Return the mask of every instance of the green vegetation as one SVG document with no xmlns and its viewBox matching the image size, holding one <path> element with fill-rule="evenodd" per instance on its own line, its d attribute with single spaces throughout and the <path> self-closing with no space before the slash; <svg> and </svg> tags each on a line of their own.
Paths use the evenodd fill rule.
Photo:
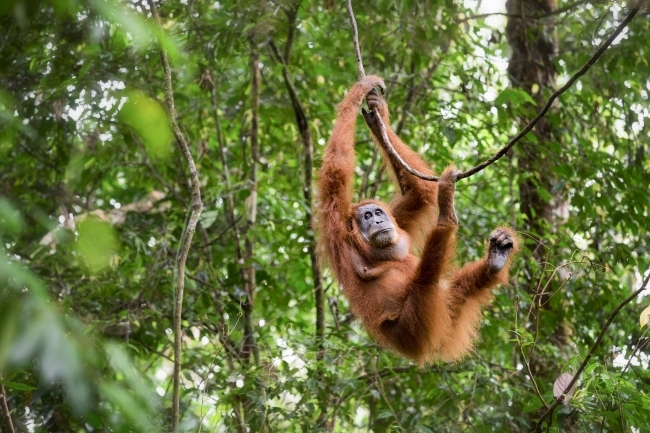
<svg viewBox="0 0 650 433">
<path fill-rule="evenodd" d="M 570 401 L 548 413 L 539 427 L 544 431 L 650 431 L 650 377 L 648 349 L 649 289 L 622 306 L 650 271 L 650 0 L 594 66 L 558 99 L 539 125 L 500 160 L 457 185 L 456 202 L 459 224 L 459 262 L 479 258 L 490 230 L 499 225 L 515 226 L 525 244 L 516 260 L 510 285 L 497 289 L 494 303 L 486 311 L 476 352 L 458 364 L 418 367 L 377 345 L 350 315 L 347 303 L 329 270 L 313 266 L 311 172 L 317 170 L 336 112 L 336 105 L 357 78 L 352 32 L 344 2 L 170 0 L 158 3 L 160 26 L 152 16 L 149 1 L 87 0 L 3 0 L 0 5 L 0 402 L 0 432 L 170 431 L 173 427 L 174 300 L 179 251 L 192 211 L 191 172 L 168 114 L 161 46 L 169 56 L 177 123 L 196 165 L 203 207 L 187 258 L 181 326 L 180 431 L 293 431 L 523 432 L 533 430 L 554 402 L 554 382 L 561 393 L 584 360 L 588 360 Z M 494 155 L 541 109 L 551 94 L 581 68 L 630 11 L 636 2 L 508 0 L 508 12 L 477 9 L 477 1 L 353 1 L 366 73 L 385 77 L 394 130 L 439 171 L 452 162 L 463 171 Z M 390 200 L 393 191 L 360 115 L 358 127 L 358 196 Z"/>
</svg>

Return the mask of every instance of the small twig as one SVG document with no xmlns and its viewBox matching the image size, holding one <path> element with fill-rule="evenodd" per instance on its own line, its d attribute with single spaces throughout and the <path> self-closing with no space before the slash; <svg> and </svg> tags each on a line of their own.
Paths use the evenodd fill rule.
<svg viewBox="0 0 650 433">
<path fill-rule="evenodd" d="M 650 339 L 646 339 L 641 342 L 647 332 L 648 332 L 649 328 L 647 326 L 643 334 L 639 338 L 635 347 L 626 364 L 620 373 L 617 382 L 617 386 L 619 385 L 624 375 L 634 359 L 637 353 L 644 348 L 650 343 Z M 599 398 L 602 404 L 605 411 L 611 411 L 614 403 L 612 399 L 606 404 Z M 606 417 L 603 417 L 600 428 L 600 432 L 602 432 L 604 428 Z M 619 406 L 619 411 L 620 409 L 620 403 Z"/>
<path fill-rule="evenodd" d="M 234 331 L 236 327 L 234 327 L 228 332 L 224 332 L 222 339 L 222 334 L 218 330 L 214 331 L 209 325 L 205 327 L 216 334 L 221 344 L 217 352 L 213 357 L 211 362 L 203 377 L 201 382 L 204 386 L 201 393 L 201 403 L 200 407 L 202 413 L 204 400 L 209 386 L 208 378 L 209 380 L 209 374 L 212 370 L 216 359 L 224 348 L 227 356 L 229 351 L 232 351 L 228 344 L 230 340 L 230 336 Z M 239 413 L 236 413 L 237 421 L 241 431 L 245 431 L 245 428 L 243 428 Z M 198 432 L 201 433 L 203 423 L 202 422 L 208 412 L 207 410 L 201 417 L 201 421 L 199 424 L 199 428 Z M 235 370 L 232 362 L 228 357 L 228 363 L 230 371 Z"/>
<path fill-rule="evenodd" d="M 517 294 L 515 297 L 516 302 L 515 305 L 515 329 L 514 333 L 524 362 L 532 382 L 535 390 L 539 398 L 544 405 L 544 406 L 548 408 L 548 405 L 545 401 L 540 391 L 535 378 L 530 367 L 530 360 L 532 357 L 532 348 L 531 353 L 527 360 L 520 337 L 518 331 L 518 317 L 520 305 L 519 302 L 519 297 Z"/>
<path fill-rule="evenodd" d="M 563 402 L 568 391 L 573 387 L 580 377 L 587 365 L 589 361 L 602 341 L 607 330 L 616 316 L 623 307 L 636 298 L 637 298 L 640 293 L 647 289 L 647 286 L 650 281 L 650 271 L 646 271 L 648 274 L 644 280 L 640 288 L 627 298 L 620 303 L 610 314 L 606 322 L 596 340 L 590 349 L 589 352 L 577 370 L 572 379 L 565 388 L 562 394 L 543 414 L 538 421 L 536 426 L 535 431 L 540 431 L 544 420 L 550 415 L 557 406 Z M 636 5 L 639 6 L 644 0 L 643 0 Z"/>
<path fill-rule="evenodd" d="M 377 366 L 377 356 L 375 356 L 373 361 L 374 381 L 378 386 L 381 392 L 381 396 L 382 396 L 394 418 L 397 426 L 401 427 L 400 420 L 390 402 L 386 396 L 386 394 L 381 377 L 378 373 Z"/>
<path fill-rule="evenodd" d="M 176 258 L 174 312 L 173 324 L 174 342 L 174 361 L 172 407 L 172 431 L 177 431 L 179 422 L 181 353 L 182 337 L 181 321 L 185 274 L 185 267 L 191 243 L 203 206 L 201 199 L 199 179 L 196 167 L 188 145 L 176 121 L 176 112 L 172 84 L 171 70 L 166 50 L 160 45 L 160 51 L 161 61 L 163 66 L 166 103 L 171 126 L 177 142 L 186 160 L 190 174 L 192 198 L 191 212 L 184 229 L 180 247 Z M 149 0 L 150 10 L 161 32 L 162 26 L 156 5 L 154 0 Z"/>
<path fill-rule="evenodd" d="M 0 399 L 2 403 L 3 409 L 9 430 L 10 433 L 15 433 L 15 431 L 7 401 L 6 396 L 6 392 L 4 384 L 0 384 Z M 0 380 L 2 376 L 0 373 Z"/>
<path fill-rule="evenodd" d="M 554 411 L 557 406 L 555 406 L 550 409 L 551 419 L 548 424 L 547 427 L 547 433 L 550 431 L 550 428 L 552 424 L 552 415 Z"/>
<path fill-rule="evenodd" d="M 646 327 L 645 331 L 643 333 L 639 338 L 636 345 L 625 366 L 619 375 L 619 380 L 625 374 L 634 358 L 639 351 L 646 347 L 650 343 L 650 339 L 645 339 L 644 341 L 640 341 L 643 339 L 650 328 Z"/>
<path fill-rule="evenodd" d="M 253 326 L 253 314 L 255 287 L 256 283 L 254 261 L 254 234 L 252 230 L 256 223 L 256 216 L 258 208 L 258 175 L 260 154 L 259 139 L 259 114 L 261 81 L 260 56 L 255 38 L 254 30 L 250 31 L 248 35 L 250 50 L 249 56 L 251 75 L 251 86 L 250 95 L 251 105 L 250 128 L 249 132 L 250 152 L 249 159 L 250 163 L 248 177 L 250 195 L 246 200 L 246 217 L 247 221 L 242 230 L 242 236 L 244 240 L 243 258 L 245 265 L 243 272 L 244 278 L 244 290 L 246 294 L 246 303 L 241 305 L 244 315 L 244 343 L 243 350 L 246 354 L 246 360 L 252 354 L 255 365 L 259 364 L 259 351 Z"/>
<path fill-rule="evenodd" d="M 519 347 L 524 363 L 526 367 L 531 380 L 535 391 L 540 400 L 547 409 L 548 405 L 544 399 L 541 393 L 531 368 L 529 359 L 526 358 L 524 351 L 523 346 L 518 334 L 516 334 L 517 343 Z"/>
<path fill-rule="evenodd" d="M 235 218 L 235 208 L 229 171 L 230 169 L 227 164 L 226 145 L 224 137 L 222 132 L 220 119 L 218 109 L 216 87 L 214 86 L 210 89 L 211 95 L 212 108 L 216 127 L 219 156 L 222 168 L 222 175 L 225 187 L 226 214 L 230 225 L 234 228 L 235 248 L 236 257 L 238 261 L 242 258 L 240 229 L 237 225 L 240 218 Z"/>
<path fill-rule="evenodd" d="M 239 216 L 235 219 L 233 223 L 229 224 L 223 231 L 218 234 L 214 240 L 208 242 L 204 242 L 200 247 L 205 248 L 213 245 L 219 242 L 224 235 L 229 231 L 236 228 L 236 226 L 242 218 L 241 214 L 240 216 Z"/>
<path fill-rule="evenodd" d="M 552 94 L 543 108 L 528 124 L 499 151 L 492 157 L 469 170 L 461 173 L 457 176 L 457 180 L 463 179 L 477 173 L 501 158 L 519 141 L 532 130 L 539 121 L 543 118 L 557 98 L 566 91 L 583 75 L 591 68 L 624 29 L 638 12 L 643 4 L 647 0 L 638 0 L 630 12 L 617 28 L 603 44 L 599 48 L 593 56 L 559 89 Z M 390 142 L 386 133 L 386 127 L 382 121 L 381 116 L 377 115 L 379 129 L 383 146 L 387 152 L 397 160 L 404 168 L 407 172 L 424 180 L 433 181 L 437 181 L 439 177 L 426 175 L 412 168 L 399 156 Z M 356 23 L 351 5 L 351 0 L 347 0 L 348 10 L 353 27 L 354 41 L 359 71 L 361 77 L 366 76 L 360 61 L 361 57 L 358 40 L 358 34 L 356 28 Z"/>
</svg>

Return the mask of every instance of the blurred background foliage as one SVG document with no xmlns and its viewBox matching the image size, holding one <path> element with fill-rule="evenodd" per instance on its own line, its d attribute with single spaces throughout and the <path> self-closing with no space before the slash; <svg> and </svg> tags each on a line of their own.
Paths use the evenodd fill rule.
<svg viewBox="0 0 650 433">
<path fill-rule="evenodd" d="M 510 285 L 497 290 L 495 302 L 486 312 L 476 352 L 459 364 L 417 367 L 376 345 L 353 318 L 329 271 L 323 271 L 324 302 L 316 304 L 311 254 L 314 236 L 307 222 L 312 207 L 304 194 L 306 148 L 296 113 L 306 116 L 317 168 L 340 100 L 357 78 L 351 30 L 343 1 L 176 1 L 159 2 L 163 32 L 154 24 L 147 1 L 85 0 L 4 0 L 0 7 L 0 381 L 13 425 L 1 420 L 1 431 L 166 431 L 170 421 L 174 262 L 190 203 L 189 172 L 167 120 L 159 43 L 170 53 L 178 121 L 197 163 L 205 208 L 189 255 L 183 316 L 182 431 L 530 431 L 553 398 L 553 383 L 560 373 L 576 371 L 614 308 L 640 285 L 649 265 L 650 21 L 647 5 L 594 67 L 557 102 L 542 124 L 505 158 L 458 185 L 459 263 L 477 258 L 494 226 L 514 225 L 527 244 L 516 261 Z M 503 2 L 383 0 L 354 3 L 366 72 L 385 76 L 394 129 L 440 171 L 450 162 L 464 170 L 491 156 L 536 113 L 550 93 L 581 67 L 631 8 L 626 2 L 508 0 L 507 11 Z M 550 431 L 650 431 L 647 325 L 639 327 L 639 315 L 650 302 L 643 294 L 620 311 L 591 360 L 572 400 L 554 411 Z M 359 196 L 388 200 L 393 192 L 361 121 L 357 145 Z M 251 57 L 260 55 L 259 155 L 252 154 Z M 254 297 L 246 298 L 244 269 L 254 269 Z M 325 308 L 324 339 L 316 337 L 316 310 Z M 244 340 L 254 343 L 259 359 L 247 355 Z M 258 170 L 256 189 L 251 186 L 250 170 Z"/>
</svg>

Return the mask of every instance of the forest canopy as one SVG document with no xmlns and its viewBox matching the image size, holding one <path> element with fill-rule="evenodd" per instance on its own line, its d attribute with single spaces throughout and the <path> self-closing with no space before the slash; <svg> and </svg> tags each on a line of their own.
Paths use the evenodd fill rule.
<svg viewBox="0 0 650 433">
<path fill-rule="evenodd" d="M 522 242 L 507 285 L 500 286 L 483 314 L 477 347 L 461 361 L 420 367 L 374 341 L 354 316 L 331 270 L 319 260 L 311 221 L 318 200 L 313 185 L 341 100 L 358 78 L 353 32 L 345 1 L 63 0 L 3 0 L 0 13 L 0 432 L 90 431 L 264 431 L 401 432 L 650 431 L 649 310 L 650 248 L 650 1 L 523 0 L 352 1 L 365 73 L 384 77 L 392 129 L 440 174 L 449 163 L 465 171 L 495 155 L 544 108 L 553 92 L 567 85 L 540 120 L 498 160 L 455 185 L 459 264 L 481 258 L 493 227 L 512 226 Z M 356 134 L 355 202 L 368 197 L 388 202 L 396 191 L 360 114 Z"/>
</svg>

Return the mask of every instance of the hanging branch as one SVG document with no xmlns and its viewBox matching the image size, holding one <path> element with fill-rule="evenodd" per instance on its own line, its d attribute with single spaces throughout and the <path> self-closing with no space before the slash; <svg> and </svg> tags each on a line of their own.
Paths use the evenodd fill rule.
<svg viewBox="0 0 650 433">
<path fill-rule="evenodd" d="M 630 302 L 638 297 L 640 293 L 647 289 L 648 284 L 650 281 L 650 271 L 646 270 L 647 275 L 643 281 L 641 287 L 618 305 L 610 314 L 606 322 L 587 355 L 573 376 L 573 379 L 568 383 L 560 397 L 549 407 L 547 409 L 538 421 L 536 426 L 535 431 L 541 431 L 542 424 L 547 417 L 552 414 L 553 410 L 559 405 L 564 403 L 567 393 L 572 389 L 580 377 L 586 367 L 588 362 L 591 358 L 602 341 L 606 332 L 614 319 L 621 309 Z"/>
<path fill-rule="evenodd" d="M 160 54 L 164 72 L 165 98 L 171 126 L 175 137 L 188 165 L 190 176 L 192 195 L 191 213 L 184 229 L 180 247 L 176 258 L 174 312 L 173 322 L 174 344 L 174 361 L 172 407 L 172 431 L 177 431 L 179 420 L 180 386 L 181 354 L 182 337 L 181 320 L 184 286 L 185 266 L 191 243 L 203 206 L 201 199 L 199 179 L 196 167 L 188 145 L 176 121 L 176 112 L 173 93 L 170 65 L 166 50 L 160 45 Z M 156 5 L 154 0 L 149 0 L 151 12 L 161 32 L 162 26 Z"/>
<path fill-rule="evenodd" d="M 459 174 L 457 178 L 459 180 L 470 176 L 482 170 L 498 160 L 502 157 L 536 125 L 544 116 L 558 97 L 565 92 L 583 75 L 590 69 L 608 48 L 638 12 L 646 0 L 638 0 L 634 7 L 605 42 L 604 41 L 594 55 L 559 89 L 552 94 L 543 108 L 528 124 L 499 151 L 491 158 L 466 171 Z M 378 122 L 382 143 L 382 145 L 389 154 L 399 161 L 407 172 L 424 180 L 437 181 L 439 177 L 426 175 L 410 167 L 397 153 L 388 138 L 386 131 L 386 127 L 381 117 L 377 115 Z M 360 77 L 366 76 L 360 60 L 361 58 L 356 27 L 356 23 L 352 9 L 351 0 L 347 0 L 347 7 L 353 27 L 354 41 Z"/>
</svg>

